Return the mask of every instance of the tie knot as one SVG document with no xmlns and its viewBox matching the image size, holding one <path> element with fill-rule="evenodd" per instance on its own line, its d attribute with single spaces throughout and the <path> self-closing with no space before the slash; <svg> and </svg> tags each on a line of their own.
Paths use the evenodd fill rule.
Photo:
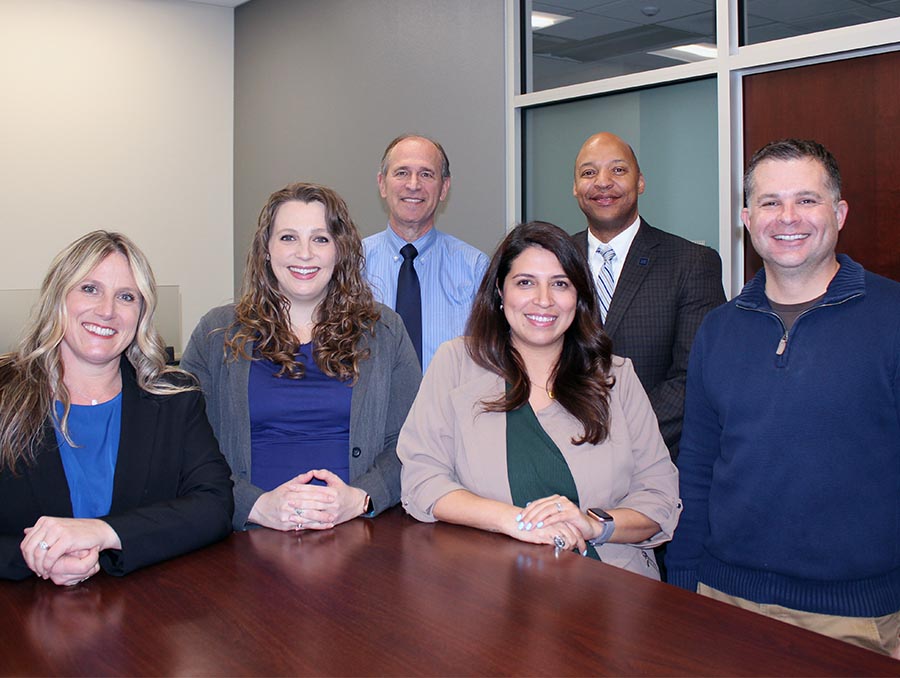
<svg viewBox="0 0 900 678">
<path fill-rule="evenodd" d="M 416 258 L 418 254 L 418 252 L 414 245 L 408 242 L 402 249 L 401 247 L 400 253 L 404 259 L 410 261 Z"/>
<path fill-rule="evenodd" d="M 601 255 L 605 261 L 605 262 L 610 263 L 616 259 L 616 254 L 614 249 L 610 246 L 601 244 L 597 249 L 597 253 Z"/>
</svg>

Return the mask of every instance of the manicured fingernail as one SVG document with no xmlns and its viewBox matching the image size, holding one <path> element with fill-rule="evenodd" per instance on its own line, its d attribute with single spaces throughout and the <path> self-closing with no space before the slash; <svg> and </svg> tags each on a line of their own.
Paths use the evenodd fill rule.
<svg viewBox="0 0 900 678">
<path fill-rule="evenodd" d="M 518 530 L 523 530 L 524 528 L 524 523 L 520 521 L 518 524 Z"/>
<path fill-rule="evenodd" d="M 532 502 L 527 502 L 526 505 L 526 507 L 530 506 Z"/>
<path fill-rule="evenodd" d="M 586 548 L 582 553 L 581 555 L 585 557 L 588 555 L 588 552 Z"/>
<path fill-rule="evenodd" d="M 543 521 L 539 521 L 536 526 L 537 528 L 541 528 L 544 526 L 544 522 Z"/>
<path fill-rule="evenodd" d="M 531 530 L 533 526 L 532 522 L 528 522 L 525 528 L 525 529 L 529 531 Z"/>
<path fill-rule="evenodd" d="M 515 517 L 515 521 L 521 521 L 522 517 L 522 514 L 520 513 Z"/>
</svg>

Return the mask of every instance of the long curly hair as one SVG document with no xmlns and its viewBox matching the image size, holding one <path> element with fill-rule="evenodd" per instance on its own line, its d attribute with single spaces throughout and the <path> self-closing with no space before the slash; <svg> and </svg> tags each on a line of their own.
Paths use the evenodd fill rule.
<svg viewBox="0 0 900 678">
<path fill-rule="evenodd" d="M 280 366 L 279 374 L 298 379 L 305 374 L 304 365 L 294 358 L 300 343 L 292 331 L 289 314 L 290 302 L 281 292 L 267 255 L 272 226 L 279 208 L 288 201 L 317 202 L 324 206 L 326 224 L 337 250 L 335 267 L 324 298 L 316 309 L 312 337 L 315 362 L 327 376 L 354 382 L 359 378 L 359 363 L 369 357 L 368 349 L 359 350 L 359 342 L 364 333 L 373 334 L 379 315 L 371 290 L 363 278 L 364 256 L 360 237 L 344 200 L 333 189 L 309 183 L 294 183 L 272 194 L 260 213 L 257 227 L 248 256 L 240 297 L 235 310 L 235 319 L 225 340 L 225 358 L 231 360 L 265 358 Z"/>
<path fill-rule="evenodd" d="M 141 308 L 135 337 L 123 353 L 135 369 L 138 386 L 149 393 L 163 395 L 192 390 L 194 381 L 185 372 L 165 365 L 165 344 L 152 323 L 157 301 L 155 278 L 146 257 L 132 241 L 119 233 L 96 230 L 76 240 L 57 255 L 44 278 L 36 307 L 16 351 L 0 356 L 0 470 L 8 469 L 14 472 L 19 461 L 33 464 L 37 447 L 42 441 L 45 423 L 50 416 L 64 437 L 71 443 L 68 427 L 71 398 L 64 382 L 64 367 L 59 350 L 68 325 L 67 294 L 107 257 L 117 253 L 125 256 L 141 297 Z M 53 405 L 55 399 L 63 403 L 63 414 L 58 418 Z M 186 379 L 173 380 L 168 377 L 175 374 L 185 375 Z"/>
<path fill-rule="evenodd" d="M 584 426 L 584 434 L 572 438 L 573 444 L 597 444 L 605 439 L 609 432 L 609 394 L 614 382 L 611 372 L 612 342 L 599 325 L 596 295 L 586 259 L 576 244 L 566 232 L 551 223 L 533 221 L 516 226 L 500 244 L 494 254 L 476 295 L 466 329 L 466 345 L 468 353 L 477 364 L 503 377 L 510 387 L 504 395 L 493 401 L 481 401 L 484 411 L 507 412 L 525 405 L 529 400 L 531 385 L 522 357 L 512 344 L 509 324 L 501 307 L 500 292 L 513 262 L 522 252 L 531 247 L 540 247 L 554 254 L 578 295 L 573 322 L 565 333 L 561 353 L 551 375 L 557 401 Z"/>
</svg>

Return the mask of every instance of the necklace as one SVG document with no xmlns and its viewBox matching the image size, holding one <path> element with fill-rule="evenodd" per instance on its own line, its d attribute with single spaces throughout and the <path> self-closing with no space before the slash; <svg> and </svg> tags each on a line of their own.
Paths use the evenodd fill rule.
<svg viewBox="0 0 900 678">
<path fill-rule="evenodd" d="M 74 388 L 72 385 L 67 385 L 69 391 L 85 401 L 89 401 L 91 406 L 95 406 L 102 402 L 106 402 L 114 398 L 121 390 L 121 383 L 116 383 L 111 388 L 107 388 L 97 394 L 98 398 L 89 395 L 79 389 Z"/>
<path fill-rule="evenodd" d="M 532 386 L 534 386 L 546 392 L 548 397 L 552 400 L 555 400 L 555 394 L 552 388 L 547 388 L 533 382 L 530 382 Z"/>
</svg>

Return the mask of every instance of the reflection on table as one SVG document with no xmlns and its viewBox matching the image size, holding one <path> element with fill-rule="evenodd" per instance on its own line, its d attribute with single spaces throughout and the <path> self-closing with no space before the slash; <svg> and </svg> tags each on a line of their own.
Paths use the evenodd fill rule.
<svg viewBox="0 0 900 678">
<path fill-rule="evenodd" d="M 900 664 L 891 659 L 567 553 L 463 527 L 419 524 L 395 508 L 374 520 L 356 519 L 327 532 L 298 534 L 259 530 L 236 534 L 212 547 L 117 579 L 101 573 L 80 586 L 64 590 L 44 581 L 0 582 L 0 607 L 5 622 L 0 630 L 0 672 L 7 675 L 759 675 L 899 675 Z"/>
</svg>

